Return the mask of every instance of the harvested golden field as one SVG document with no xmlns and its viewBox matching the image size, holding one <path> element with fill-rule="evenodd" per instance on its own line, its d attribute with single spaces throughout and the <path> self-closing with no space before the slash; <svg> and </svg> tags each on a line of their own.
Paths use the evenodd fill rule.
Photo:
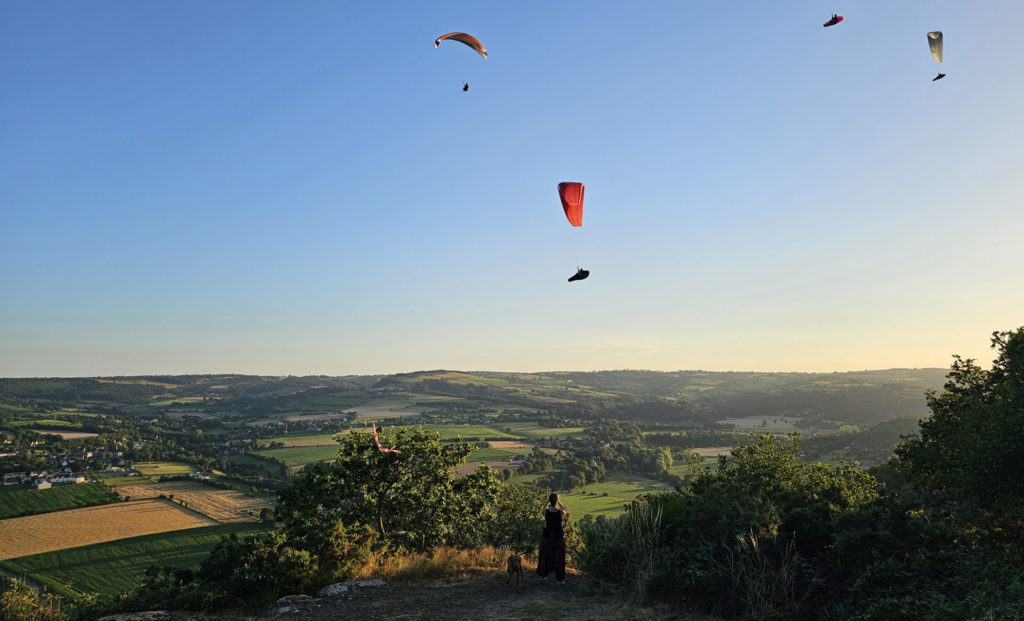
<svg viewBox="0 0 1024 621">
<path fill-rule="evenodd" d="M 40 434 L 61 436 L 62 440 L 69 440 L 90 438 L 94 438 L 98 436 L 98 433 L 80 432 L 74 432 L 59 430 L 35 429 L 31 429 L 29 430 Z"/>
<path fill-rule="evenodd" d="M 520 451 L 528 455 L 532 450 L 533 446 L 517 440 L 513 440 L 509 441 L 505 440 L 490 440 L 486 442 L 490 448 L 511 451 Z"/>
<path fill-rule="evenodd" d="M 214 520 L 163 499 L 150 499 L 69 510 L 0 520 L 0 560 L 99 543 L 137 536 L 217 524 Z"/>
<path fill-rule="evenodd" d="M 256 520 L 262 508 L 272 508 L 272 504 L 268 501 L 247 496 L 238 491 L 213 488 L 191 481 L 168 481 L 164 482 L 124 486 L 114 489 L 121 497 L 135 500 L 157 498 L 162 495 L 169 498 L 173 495 L 173 501 L 178 504 L 183 504 L 188 508 L 223 523 Z"/>
<path fill-rule="evenodd" d="M 690 449 L 691 452 L 695 453 L 701 457 L 731 456 L 732 446 L 728 447 L 711 447 Z"/>
</svg>

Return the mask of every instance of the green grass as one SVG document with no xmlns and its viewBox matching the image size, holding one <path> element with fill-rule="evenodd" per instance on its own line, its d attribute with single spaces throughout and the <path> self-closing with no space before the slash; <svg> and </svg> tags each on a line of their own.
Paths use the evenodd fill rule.
<svg viewBox="0 0 1024 621">
<path fill-rule="evenodd" d="M 532 427 L 522 428 L 514 430 L 517 434 L 521 434 L 524 438 L 533 439 L 555 437 L 577 437 L 583 435 L 584 427 L 551 428 L 547 427 L 534 426 Z"/>
<path fill-rule="evenodd" d="M 298 466 L 323 461 L 329 461 L 337 458 L 338 445 L 330 446 L 291 447 L 276 449 L 267 449 L 257 452 L 258 455 L 280 460 L 288 466 Z"/>
<path fill-rule="evenodd" d="M 55 430 L 79 430 L 82 426 L 82 422 L 74 422 L 45 418 L 37 418 L 39 419 L 17 420 L 7 423 L 12 427 L 32 427 L 47 428 Z"/>
<path fill-rule="evenodd" d="M 527 453 L 530 452 L 526 450 L 518 451 L 512 451 L 500 449 L 486 448 L 476 448 L 470 455 L 468 459 L 470 463 L 505 459 L 514 455 Z"/>
<path fill-rule="evenodd" d="M 241 523 L 211 526 L 132 538 L 29 556 L 0 562 L 0 567 L 19 576 L 24 575 L 62 595 L 77 597 L 87 593 L 96 592 L 108 597 L 114 597 L 135 587 L 141 582 L 145 570 L 152 565 L 195 569 L 222 537 L 233 533 L 251 533 L 269 530 L 269 524 L 251 523 Z"/>
<path fill-rule="evenodd" d="M 285 475 L 279 463 L 271 462 L 252 455 L 232 455 L 227 458 L 228 463 L 243 467 L 247 466 L 260 472 L 265 476 L 278 477 Z"/>
<path fill-rule="evenodd" d="M 149 477 L 154 477 L 175 475 L 190 474 L 197 471 L 192 465 L 180 462 L 143 462 L 132 465 L 143 475 Z"/>
<path fill-rule="evenodd" d="M 111 488 L 132 485 L 143 484 L 155 482 L 155 480 L 148 477 L 140 476 L 128 476 L 118 473 L 109 475 L 97 474 L 97 478 L 99 478 L 102 484 Z"/>
<path fill-rule="evenodd" d="M 421 426 L 426 430 L 440 433 L 442 440 L 455 440 L 457 436 L 468 438 L 472 437 L 481 439 L 488 438 L 500 438 L 510 440 L 519 440 L 525 437 L 521 435 L 511 435 L 505 432 L 500 424 L 492 425 L 448 424 L 430 424 Z"/>
<path fill-rule="evenodd" d="M 84 484 L 55 486 L 49 489 L 36 490 L 26 485 L 0 487 L 0 520 L 21 515 L 52 512 L 75 508 L 119 502 L 120 498 L 105 486 L 97 483 L 86 483 Z"/>
<path fill-rule="evenodd" d="M 576 492 L 560 494 L 561 499 L 572 516 L 579 517 L 586 514 L 613 517 L 619 514 L 625 505 L 641 494 L 672 489 L 668 484 L 638 476 L 617 473 L 609 476 L 607 481 L 588 485 Z"/>
</svg>

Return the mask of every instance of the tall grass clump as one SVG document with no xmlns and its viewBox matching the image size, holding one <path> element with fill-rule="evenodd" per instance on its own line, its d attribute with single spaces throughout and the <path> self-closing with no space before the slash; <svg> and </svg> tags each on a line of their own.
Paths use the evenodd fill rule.
<svg viewBox="0 0 1024 621">
<path fill-rule="evenodd" d="M 691 487 L 640 498 L 620 518 L 589 520 L 581 525 L 584 547 L 580 565 L 601 586 L 643 603 L 660 603 L 728 618 L 763 619 L 791 619 L 814 618 L 831 605 L 832 587 L 846 579 L 835 560 L 832 521 L 843 512 L 852 511 L 878 497 L 877 483 L 868 474 L 844 465 L 833 467 L 799 461 L 797 436 L 781 442 L 766 435 L 734 448 L 734 458 L 721 463 L 716 471 L 695 469 Z"/>
<path fill-rule="evenodd" d="M 51 593 L 37 591 L 18 579 L 10 579 L 0 586 L 3 590 L 0 594 L 0 621 L 64 621 L 67 617 L 66 612 L 59 597 Z"/>
<path fill-rule="evenodd" d="M 660 503 L 652 503 L 646 498 L 640 498 L 629 505 L 624 513 L 612 520 L 602 516 L 593 521 L 585 519 L 581 526 L 582 548 L 579 561 L 581 569 L 600 585 L 642 604 L 648 600 L 649 589 L 661 578 L 666 578 L 665 571 L 668 565 L 664 552 L 660 549 L 662 510 Z"/>
</svg>

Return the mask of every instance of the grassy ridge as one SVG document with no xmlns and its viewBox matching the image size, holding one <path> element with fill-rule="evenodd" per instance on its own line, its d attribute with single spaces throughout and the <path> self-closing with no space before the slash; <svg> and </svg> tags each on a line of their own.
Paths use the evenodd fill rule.
<svg viewBox="0 0 1024 621">
<path fill-rule="evenodd" d="M 21 485 L 0 488 L 0 519 L 4 519 L 24 515 L 44 513 L 89 506 L 120 502 L 120 498 L 105 486 L 98 483 L 87 483 L 83 484 L 58 486 L 40 490 Z"/>
<path fill-rule="evenodd" d="M 12 559 L 0 563 L 0 567 L 19 576 L 25 576 L 62 595 L 77 597 L 87 593 L 100 593 L 105 596 L 116 596 L 137 586 L 147 568 L 153 565 L 195 569 L 221 538 L 232 533 L 251 533 L 269 530 L 269 525 L 257 523 L 239 523 L 204 527 L 127 539 Z"/>
</svg>

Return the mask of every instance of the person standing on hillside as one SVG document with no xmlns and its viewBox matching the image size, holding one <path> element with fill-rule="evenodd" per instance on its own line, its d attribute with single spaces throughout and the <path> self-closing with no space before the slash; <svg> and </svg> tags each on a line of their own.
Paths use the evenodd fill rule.
<svg viewBox="0 0 1024 621">
<path fill-rule="evenodd" d="M 558 584 L 565 584 L 565 560 L 566 552 L 563 527 L 563 521 L 567 519 L 569 515 L 563 504 L 559 501 L 557 493 L 552 492 L 547 503 L 541 511 L 545 524 L 541 539 L 538 565 L 536 571 L 542 580 L 546 580 L 549 574 L 553 573 Z"/>
</svg>

